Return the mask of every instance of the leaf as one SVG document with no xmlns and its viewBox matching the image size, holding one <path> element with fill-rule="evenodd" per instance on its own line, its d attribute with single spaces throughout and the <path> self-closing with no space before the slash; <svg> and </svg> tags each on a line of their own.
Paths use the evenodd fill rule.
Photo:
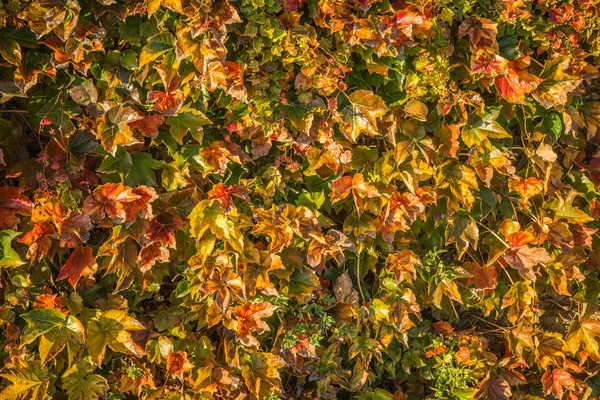
<svg viewBox="0 0 600 400">
<path fill-rule="evenodd" d="M 576 89 L 583 80 L 582 78 L 564 73 L 570 63 L 570 59 L 558 57 L 552 60 L 548 60 L 545 65 L 540 77 L 544 80 L 532 94 L 535 99 L 544 107 L 549 109 L 554 107 L 567 105 L 568 95 Z"/>
<path fill-rule="evenodd" d="M 596 356 L 600 356 L 599 350 L 600 348 L 596 338 L 600 335 L 600 321 L 590 318 L 585 318 L 573 321 L 565 337 L 565 342 L 567 350 L 573 355 L 577 355 L 580 349 L 586 350 L 587 352 Z"/>
<path fill-rule="evenodd" d="M 0 400 L 16 400 L 41 399 L 45 398 L 49 383 L 48 371 L 46 367 L 42 367 L 39 360 L 35 360 L 27 364 L 21 361 L 17 366 L 8 370 L 9 372 L 0 374 L 1 377 L 9 381 L 11 383 L 0 392 Z"/>
<path fill-rule="evenodd" d="M 133 136 L 133 131 L 129 124 L 142 119 L 143 117 L 131 107 L 116 106 L 110 109 L 105 116 L 102 117 L 98 125 L 96 134 L 101 144 L 105 150 L 115 156 L 118 145 L 129 146 L 142 143 Z"/>
<path fill-rule="evenodd" d="M 66 316 L 59 310 L 52 308 L 37 308 L 22 316 L 27 323 L 22 336 L 23 343 L 30 343 L 39 338 L 39 351 L 42 364 L 53 358 L 67 347 L 69 364 L 73 362 L 77 352 L 84 343 L 84 327 L 78 319 L 72 316 Z"/>
<path fill-rule="evenodd" d="M 494 120 L 495 118 L 493 114 L 488 114 L 484 117 L 478 119 L 473 123 L 466 124 L 461 131 L 461 137 L 465 144 L 470 147 L 477 146 L 485 146 L 485 143 L 489 141 L 489 139 L 503 139 L 512 137 L 499 123 Z"/>
<path fill-rule="evenodd" d="M 105 378 L 100 375 L 89 373 L 93 370 L 93 366 L 83 361 L 74 365 L 70 368 L 62 375 L 61 379 L 63 383 L 63 387 L 67 392 L 69 399 L 78 400 L 96 400 L 100 398 L 104 398 L 109 388 L 108 383 Z"/>
<path fill-rule="evenodd" d="M 426 121 L 428 114 L 428 109 L 426 105 L 422 102 L 416 99 L 412 99 L 407 102 L 404 107 L 404 112 L 410 117 L 422 121 Z"/>
<path fill-rule="evenodd" d="M 498 376 L 496 377 L 492 377 L 484 380 L 478 385 L 478 389 L 479 389 L 475 395 L 474 399 L 491 400 L 510 400 L 512 395 L 509 384 L 502 376 Z"/>
<path fill-rule="evenodd" d="M 0 227 L 11 228 L 20 221 L 16 215 L 16 214 L 29 215 L 33 208 L 33 204 L 26 196 L 22 195 L 18 188 L 4 186 L 0 188 Z"/>
<path fill-rule="evenodd" d="M 258 398 L 263 398 L 268 395 L 274 390 L 280 391 L 281 380 L 279 370 L 286 365 L 285 361 L 280 357 L 274 354 L 255 351 L 257 352 L 248 353 L 248 357 L 244 358 L 241 365 L 241 372 L 248 390 Z"/>
<path fill-rule="evenodd" d="M 183 144 L 183 139 L 187 132 L 191 132 L 194 138 L 199 142 L 201 142 L 202 125 L 210 124 L 212 122 L 201 112 L 197 110 L 193 112 L 186 112 L 173 116 L 167 118 L 167 124 L 169 124 L 172 135 L 179 144 Z"/>
<path fill-rule="evenodd" d="M 422 266 L 422 263 L 418 256 L 413 252 L 409 250 L 402 250 L 399 252 L 390 254 L 386 261 L 386 269 L 394 273 L 397 283 L 405 281 L 411 282 L 417 278 L 416 266 Z"/>
<path fill-rule="evenodd" d="M 555 398 L 559 399 L 563 399 L 564 390 L 576 390 L 576 382 L 574 378 L 566 371 L 559 368 L 551 370 L 546 371 L 542 377 L 543 390 L 546 395 L 553 394 Z"/>
<path fill-rule="evenodd" d="M 12 248 L 11 244 L 13 240 L 21 234 L 21 232 L 17 232 L 10 230 L 7 230 L 0 232 L 0 268 L 13 268 L 25 264 L 21 259 L 18 253 Z"/>
<path fill-rule="evenodd" d="M 144 325 L 128 315 L 126 310 L 110 310 L 100 314 L 89 322 L 87 327 L 88 347 L 89 353 L 96 364 L 100 365 L 104 359 L 107 346 L 115 352 L 133 355 L 139 357 L 144 354 L 143 350 L 134 342 L 131 336 L 131 332 L 140 331 L 146 329 Z"/>
<path fill-rule="evenodd" d="M 353 142 L 355 142 L 363 131 L 367 131 L 372 137 L 377 128 L 377 119 L 383 117 L 389 110 L 382 99 L 370 91 L 364 90 L 359 90 L 352 93 L 348 98 L 350 105 L 343 110 L 344 118 L 347 124 L 342 131 L 347 138 Z"/>
<path fill-rule="evenodd" d="M 157 59 L 169 51 L 175 49 L 176 39 L 170 32 L 161 32 L 149 38 L 146 45 L 142 49 L 139 60 L 139 68 L 143 67 L 149 63 Z"/>
<path fill-rule="evenodd" d="M 11 64 L 18 66 L 22 63 L 22 56 L 21 49 L 19 45 L 16 40 L 3 36 L 0 31 L 0 55 L 7 61 Z"/>
<path fill-rule="evenodd" d="M 495 79 L 495 85 L 499 95 L 504 99 L 510 103 L 519 104 L 525 104 L 525 95 L 534 91 L 544 79 L 542 79 L 529 73 L 526 69 L 530 63 L 529 57 L 523 57 L 509 62 L 508 67 L 508 73 L 499 75 Z"/>
<path fill-rule="evenodd" d="M 78 281 L 82 276 L 88 276 L 94 273 L 97 266 L 95 257 L 93 255 L 92 249 L 86 246 L 80 246 L 73 251 L 66 262 L 63 266 L 56 280 L 59 281 L 68 278 L 71 285 L 75 288 Z"/>
<path fill-rule="evenodd" d="M 153 170 L 160 170 L 166 163 L 154 159 L 151 154 L 139 152 L 132 155 L 131 158 L 132 165 L 125 181 L 127 185 L 132 186 L 142 185 L 151 186 L 156 186 L 157 184 L 156 178 Z"/>
<path fill-rule="evenodd" d="M 467 250 L 471 247 L 476 251 L 479 240 L 479 230 L 474 220 L 467 214 L 461 214 L 461 215 L 453 219 L 448 225 L 446 229 L 446 243 L 449 244 L 454 243 L 458 251 L 457 259 L 461 259 Z"/>
<path fill-rule="evenodd" d="M 236 251 L 243 253 L 243 242 L 241 239 L 241 234 L 235 226 L 235 222 L 228 217 L 218 202 L 207 200 L 202 200 L 193 209 L 189 216 L 191 230 L 191 234 L 195 237 L 199 239 L 208 231 L 215 235 L 217 239 L 227 239 Z"/>
</svg>

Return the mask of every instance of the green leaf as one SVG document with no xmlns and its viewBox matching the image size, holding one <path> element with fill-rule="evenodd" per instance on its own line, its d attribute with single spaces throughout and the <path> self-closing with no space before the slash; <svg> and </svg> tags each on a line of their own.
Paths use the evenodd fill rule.
<svg viewBox="0 0 600 400">
<path fill-rule="evenodd" d="M 210 124 L 212 122 L 201 112 L 196 110 L 192 112 L 185 112 L 177 115 L 168 117 L 167 122 L 170 126 L 170 130 L 174 138 L 180 145 L 183 144 L 183 139 L 189 130 L 195 138 L 200 144 L 202 141 L 202 125 Z"/>
<path fill-rule="evenodd" d="M 101 164 L 97 169 L 97 172 L 104 173 L 115 173 L 117 172 L 124 175 L 131 169 L 132 164 L 132 158 L 124 146 L 118 146 L 114 156 L 109 154 L 104 159 Z"/>
<path fill-rule="evenodd" d="M 157 184 L 155 173 L 152 171 L 162 168 L 165 164 L 164 162 L 153 159 L 152 155 L 147 153 L 139 152 L 131 155 L 131 168 L 125 182 L 130 186 L 144 185 L 149 186 L 156 186 Z"/>
<path fill-rule="evenodd" d="M 157 59 L 164 54 L 170 50 L 175 49 L 175 37 L 169 32 L 162 32 L 150 38 L 145 46 L 144 46 L 140 55 L 139 64 L 140 68 Z"/>
<path fill-rule="evenodd" d="M 1 232 L 0 233 L 0 268 L 10 268 L 17 267 L 26 263 L 20 259 L 19 255 L 11 246 L 12 241 L 22 233 L 11 230 L 6 230 Z"/>
<path fill-rule="evenodd" d="M 70 400 L 95 400 L 100 398 L 104 398 L 107 391 L 109 389 L 108 384 L 105 378 L 97 374 L 93 374 L 89 373 L 94 370 L 92 364 L 84 360 L 74 365 L 70 368 L 62 375 L 61 379 L 63 383 L 63 388 L 67 391 Z"/>
</svg>

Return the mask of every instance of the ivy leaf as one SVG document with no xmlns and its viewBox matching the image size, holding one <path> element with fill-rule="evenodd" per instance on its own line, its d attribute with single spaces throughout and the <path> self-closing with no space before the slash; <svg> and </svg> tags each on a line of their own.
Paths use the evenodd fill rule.
<svg viewBox="0 0 600 400">
<path fill-rule="evenodd" d="M 127 185 L 132 186 L 142 185 L 151 186 L 156 186 L 157 184 L 156 178 L 153 170 L 157 170 L 163 167 L 166 163 L 154 159 L 151 154 L 139 152 L 132 155 L 131 158 L 132 165 L 125 181 Z"/>
<path fill-rule="evenodd" d="M 566 371 L 560 368 L 555 369 L 546 371 L 542 377 L 542 381 L 544 392 L 547 396 L 551 393 L 558 399 L 563 399 L 564 389 L 571 390 L 576 390 L 576 382 L 572 375 Z"/>
<path fill-rule="evenodd" d="M 176 41 L 174 36 L 169 32 L 161 32 L 149 38 L 147 44 L 142 49 L 139 60 L 139 68 L 143 67 L 149 63 L 157 59 L 167 52 L 174 49 Z"/>
<path fill-rule="evenodd" d="M 131 107 L 116 106 L 110 109 L 101 119 L 98 125 L 97 131 L 97 135 L 101 143 L 105 150 L 115 156 L 118 145 L 129 146 L 142 143 L 133 136 L 132 128 L 128 125 L 135 121 L 141 120 L 143 117 Z"/>
<path fill-rule="evenodd" d="M 0 188 L 0 227 L 12 228 L 19 220 L 16 214 L 29 215 L 33 208 L 33 204 L 26 196 L 22 195 L 20 189 L 13 187 L 5 186 Z"/>
<path fill-rule="evenodd" d="M 66 262 L 63 266 L 57 278 L 58 281 L 68 278 L 71 285 L 75 288 L 78 280 L 84 275 L 90 275 L 96 270 L 96 260 L 93 254 L 92 249 L 86 246 L 78 246 L 71 254 Z"/>
<path fill-rule="evenodd" d="M 486 146 L 486 142 L 489 146 L 489 139 L 503 139 L 512 137 L 499 123 L 495 121 L 496 116 L 492 113 L 490 113 L 481 118 L 477 118 L 474 122 L 465 125 L 461 132 L 461 136 L 466 145 L 470 147 L 477 146 Z"/>
<path fill-rule="evenodd" d="M 17 267 L 26 263 L 20 259 L 19 255 L 11 246 L 12 241 L 22 233 L 9 230 L 4 231 L 0 232 L 0 268 L 10 268 Z"/>
<path fill-rule="evenodd" d="M 576 355 L 581 348 L 587 351 L 587 352 L 596 356 L 600 356 L 599 350 L 600 348 L 596 338 L 600 335 L 600 321 L 590 318 L 584 318 L 582 319 L 573 321 L 565 337 L 566 348 L 572 355 Z"/>
<path fill-rule="evenodd" d="M 39 348 L 40 357 L 42 364 L 53 358 L 66 347 L 68 351 L 69 365 L 73 361 L 79 349 L 84 342 L 84 327 L 78 319 L 72 316 L 66 316 L 59 310 L 51 308 L 38 308 L 22 316 L 28 324 L 23 332 L 22 339 L 24 344 L 31 343 L 40 337 Z"/>
<path fill-rule="evenodd" d="M 27 363 L 20 361 L 15 367 L 10 369 L 8 373 L 2 373 L 0 376 L 11 383 L 0 392 L 0 400 L 14 400 L 37 399 L 44 399 L 49 385 L 48 369 L 42 366 L 39 360 L 35 360 Z"/>
<path fill-rule="evenodd" d="M 69 396 L 69 399 L 78 400 L 96 400 L 100 398 L 104 398 L 109 388 L 106 379 L 100 375 L 90 373 L 93 369 L 93 365 L 83 360 L 80 362 L 72 366 L 62 375 L 61 379 L 63 383 L 63 387 L 67 392 Z"/>
<path fill-rule="evenodd" d="M 202 141 L 202 125 L 210 124 L 212 122 L 201 112 L 195 109 L 195 111 L 186 112 L 173 116 L 167 117 L 167 123 L 171 126 L 170 130 L 174 138 L 180 145 L 183 144 L 183 139 L 187 132 L 191 132 L 194 139 L 201 143 Z"/>
<path fill-rule="evenodd" d="M 113 351 L 140 357 L 145 353 L 133 340 L 131 336 L 131 332 L 140 331 L 146 329 L 144 325 L 128 315 L 126 310 L 110 310 L 100 314 L 89 322 L 87 327 L 88 347 L 89 353 L 96 364 L 100 365 L 104 359 L 107 345 Z"/>
<path fill-rule="evenodd" d="M 352 93 L 348 98 L 351 104 L 343 110 L 344 118 L 346 125 L 342 131 L 347 138 L 355 143 L 361 133 L 365 131 L 373 136 L 377 128 L 377 119 L 384 116 L 389 110 L 382 99 L 378 96 L 367 90 L 359 90 Z"/>
</svg>

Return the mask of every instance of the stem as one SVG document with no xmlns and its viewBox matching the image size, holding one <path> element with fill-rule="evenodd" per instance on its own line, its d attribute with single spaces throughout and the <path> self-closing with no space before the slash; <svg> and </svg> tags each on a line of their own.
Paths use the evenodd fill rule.
<svg viewBox="0 0 600 400">
<path fill-rule="evenodd" d="M 360 270 L 360 254 L 357 254 L 357 259 L 355 269 L 356 267 L 355 274 L 357 278 L 357 282 L 361 297 L 364 303 L 365 299 L 365 298 L 361 283 Z"/>
</svg>

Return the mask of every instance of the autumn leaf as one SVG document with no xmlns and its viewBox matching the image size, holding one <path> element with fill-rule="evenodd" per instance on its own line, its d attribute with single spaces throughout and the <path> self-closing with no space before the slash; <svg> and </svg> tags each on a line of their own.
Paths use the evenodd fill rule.
<svg viewBox="0 0 600 400">
<path fill-rule="evenodd" d="M 66 348 L 68 353 L 69 364 L 73 363 L 78 352 L 84 343 L 84 327 L 78 319 L 70 315 L 67 316 L 59 310 L 52 308 L 37 308 L 22 316 L 27 323 L 27 327 L 23 331 L 22 341 L 26 344 L 31 343 L 39 338 L 39 353 L 42 364 L 46 364 L 49 360 L 55 357 Z"/>
<path fill-rule="evenodd" d="M 362 174 L 355 174 L 353 177 L 345 176 L 339 178 L 331 183 L 331 188 L 330 199 L 332 204 L 340 201 L 352 194 L 356 208 L 358 211 L 359 215 L 363 213 L 365 203 L 364 198 L 369 198 L 378 197 L 381 195 L 375 187 L 365 182 Z"/>
<path fill-rule="evenodd" d="M 546 371 L 542 377 L 542 381 L 544 392 L 547 396 L 551 393 L 558 399 L 562 399 L 565 390 L 575 390 L 576 386 L 576 382 L 574 378 L 566 371 L 562 369 L 559 368 L 555 369 Z"/>
<path fill-rule="evenodd" d="M 131 336 L 131 332 L 140 331 L 146 329 L 139 321 L 128 315 L 126 310 L 110 310 L 105 312 L 99 312 L 97 316 L 89 322 L 86 331 L 87 335 L 88 351 L 93 360 L 97 364 L 101 364 L 105 357 L 107 345 L 114 352 L 128 354 L 140 357 L 145 353 L 133 340 Z"/>
<path fill-rule="evenodd" d="M 583 319 L 573 321 L 565 337 L 566 349 L 573 355 L 577 355 L 580 349 L 584 349 L 589 353 L 598 356 L 600 347 L 596 338 L 600 335 L 600 321 L 590 318 L 585 318 Z"/>
<path fill-rule="evenodd" d="M 59 281 L 68 278 L 71 285 L 75 288 L 79 279 L 83 276 L 88 276 L 92 275 L 97 267 L 96 260 L 93 254 L 92 249 L 86 246 L 80 246 L 73 251 L 63 266 L 56 280 Z"/>
<path fill-rule="evenodd" d="M 30 215 L 33 208 L 33 204 L 26 196 L 22 195 L 20 189 L 8 186 L 0 187 L 0 227 L 11 228 L 20 221 L 16 215 L 17 214 L 26 215 Z"/>
<path fill-rule="evenodd" d="M 21 234 L 20 232 L 16 232 L 11 230 L 7 230 L 0 232 L 0 268 L 13 268 L 25 264 L 21 259 L 18 253 L 12 248 L 11 244 L 13 240 Z"/>
<path fill-rule="evenodd" d="M 525 104 L 525 96 L 535 90 L 543 80 L 543 79 L 531 74 L 527 70 L 531 60 L 527 57 L 523 57 L 509 62 L 508 67 L 508 72 L 495 77 L 495 86 L 498 93 L 502 98 L 511 103 L 518 104 Z"/>
<path fill-rule="evenodd" d="M 370 136 L 374 136 L 377 131 L 377 120 L 385 115 L 389 110 L 382 99 L 370 91 L 364 90 L 358 90 L 348 96 L 349 105 L 343 110 L 344 118 L 346 124 L 342 131 L 347 138 L 352 142 L 356 142 L 361 133 L 366 132 Z"/>
<path fill-rule="evenodd" d="M 82 400 L 95 400 L 104 397 L 109 388 L 106 379 L 100 375 L 91 373 L 89 372 L 93 370 L 93 364 L 83 361 L 74 365 L 70 368 L 62 375 L 63 387 L 69 395 L 69 399 Z"/>
<path fill-rule="evenodd" d="M 530 232 L 517 232 L 509 234 L 505 239 L 509 246 L 504 253 L 503 258 L 509 265 L 518 270 L 519 274 L 524 278 L 534 281 L 536 280 L 536 274 L 533 267 L 541 263 L 546 263 L 552 260 L 546 249 L 539 247 L 532 247 L 527 244 L 535 241 L 535 237 Z"/>
<path fill-rule="evenodd" d="M 141 141 L 134 136 L 131 124 L 135 122 L 144 119 L 137 111 L 130 107 L 117 106 L 110 109 L 99 121 L 96 134 L 103 148 L 114 156 L 117 150 L 117 146 L 129 146 L 141 143 Z"/>
</svg>

